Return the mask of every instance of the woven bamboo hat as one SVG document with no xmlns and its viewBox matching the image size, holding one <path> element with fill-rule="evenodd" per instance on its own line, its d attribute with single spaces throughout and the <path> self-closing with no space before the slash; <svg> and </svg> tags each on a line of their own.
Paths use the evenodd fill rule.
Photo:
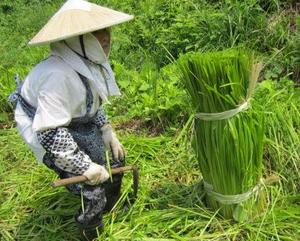
<svg viewBox="0 0 300 241">
<path fill-rule="evenodd" d="M 62 7 L 48 22 L 39 32 L 29 43 L 31 45 L 39 45 L 46 44 L 50 43 L 91 32 L 102 29 L 110 27 L 133 19 L 133 16 L 104 7 L 94 4 L 84 0 L 68 0 Z"/>
</svg>

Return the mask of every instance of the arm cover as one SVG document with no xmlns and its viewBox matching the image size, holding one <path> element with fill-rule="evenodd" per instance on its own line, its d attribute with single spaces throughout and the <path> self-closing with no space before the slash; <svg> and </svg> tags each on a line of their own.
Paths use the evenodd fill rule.
<svg viewBox="0 0 300 241">
<path fill-rule="evenodd" d="M 78 146 L 69 132 L 67 128 L 54 128 L 56 129 L 51 129 L 39 132 L 37 132 L 37 136 L 38 140 L 43 147 L 46 151 L 48 153 L 52 155 L 56 166 L 65 171 L 75 174 L 81 175 L 89 168 L 91 161 L 88 155 L 81 151 L 80 151 Z"/>
<path fill-rule="evenodd" d="M 99 127 L 97 128 L 101 128 L 104 124 L 108 123 L 108 119 L 102 106 L 100 106 L 100 108 L 98 110 L 94 119 L 94 123 Z"/>
</svg>

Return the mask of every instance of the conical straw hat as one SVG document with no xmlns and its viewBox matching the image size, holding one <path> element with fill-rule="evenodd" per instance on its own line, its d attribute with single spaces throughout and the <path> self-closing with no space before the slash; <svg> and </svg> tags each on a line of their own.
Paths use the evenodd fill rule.
<svg viewBox="0 0 300 241">
<path fill-rule="evenodd" d="M 48 22 L 40 31 L 29 43 L 31 45 L 39 45 L 54 42 L 87 33 L 113 26 L 133 19 L 133 16 L 104 7 L 102 7 L 84 0 L 68 0 L 62 7 Z"/>
</svg>

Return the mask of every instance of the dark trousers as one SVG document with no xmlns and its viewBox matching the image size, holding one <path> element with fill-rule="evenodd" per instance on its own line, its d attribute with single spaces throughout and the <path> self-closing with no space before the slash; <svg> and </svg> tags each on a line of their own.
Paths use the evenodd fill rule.
<svg viewBox="0 0 300 241">
<path fill-rule="evenodd" d="M 100 223 L 102 220 L 102 214 L 111 210 L 120 197 L 120 193 L 121 185 L 123 174 L 113 175 L 112 180 L 109 180 L 102 184 L 93 186 L 85 184 L 75 184 L 67 186 L 68 191 L 78 196 L 82 195 L 84 203 L 84 211 L 81 207 L 76 215 L 75 213 L 75 219 L 78 224 L 84 227 L 94 226 L 98 222 Z M 46 154 L 44 157 L 43 161 L 46 166 L 56 172 L 61 179 L 71 177 L 75 175 L 65 171 L 56 166 L 54 160 L 51 156 Z M 114 168 L 124 166 L 124 161 L 111 161 L 111 167 Z"/>
</svg>

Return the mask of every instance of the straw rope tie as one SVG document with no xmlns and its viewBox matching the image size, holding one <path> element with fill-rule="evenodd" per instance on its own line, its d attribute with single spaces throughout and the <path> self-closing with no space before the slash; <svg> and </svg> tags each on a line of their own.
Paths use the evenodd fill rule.
<svg viewBox="0 0 300 241">
<path fill-rule="evenodd" d="M 246 201 L 254 195 L 258 195 L 258 193 L 262 188 L 265 184 L 263 179 L 260 179 L 259 183 L 255 186 L 246 192 L 244 193 L 232 195 L 226 195 L 213 191 L 213 186 L 203 180 L 204 186 L 204 191 L 211 197 L 217 201 L 222 204 L 229 205 L 234 204 L 238 204 L 242 203 Z"/>
<path fill-rule="evenodd" d="M 250 105 L 250 99 L 247 99 L 246 101 L 237 107 L 237 108 L 222 112 L 216 113 L 199 113 L 195 114 L 195 118 L 202 120 L 209 121 L 214 121 L 228 119 L 235 116 L 239 113 L 243 111 L 248 109 Z"/>
</svg>

